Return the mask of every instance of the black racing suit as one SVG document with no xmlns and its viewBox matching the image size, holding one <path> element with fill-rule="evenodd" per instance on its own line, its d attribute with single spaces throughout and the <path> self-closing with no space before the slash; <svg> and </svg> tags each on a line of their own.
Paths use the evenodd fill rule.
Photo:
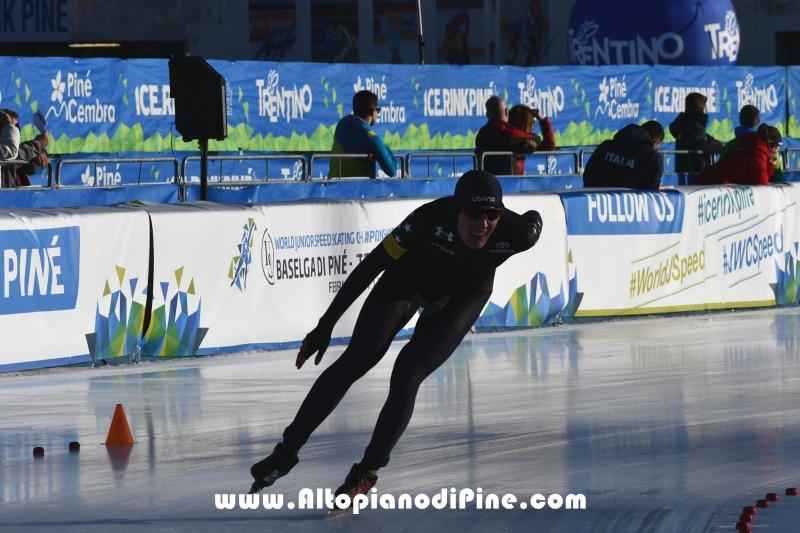
<svg viewBox="0 0 800 533">
<path fill-rule="evenodd" d="M 476 320 L 491 295 L 495 269 L 512 255 L 529 249 L 538 241 L 542 226 L 539 214 L 533 210 L 522 215 L 506 210 L 482 249 L 471 249 L 461 241 L 456 225 L 460 210 L 453 197 L 444 197 L 426 204 L 414 211 L 354 269 L 315 329 L 305 338 L 313 353 L 318 348 L 325 350 L 335 323 L 352 303 L 380 273 L 385 271 L 367 298 L 357 319 L 350 343 L 341 356 L 319 376 L 300 408 L 294 420 L 284 431 L 284 443 L 297 451 L 303 446 L 311 434 L 336 407 L 352 384 L 374 367 L 387 351 L 394 337 L 409 321 L 421 301 L 431 304 L 420 316 L 411 339 L 400 351 L 393 369 L 388 397 L 380 415 L 361 464 L 372 471 L 388 464 L 390 453 L 409 423 L 419 385 L 453 353 Z"/>
</svg>

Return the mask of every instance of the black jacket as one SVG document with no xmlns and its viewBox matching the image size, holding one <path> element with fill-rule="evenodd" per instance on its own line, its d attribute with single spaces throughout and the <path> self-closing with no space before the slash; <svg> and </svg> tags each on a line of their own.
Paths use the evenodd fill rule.
<svg viewBox="0 0 800 533">
<path fill-rule="evenodd" d="M 631 124 L 618 131 L 613 139 L 604 141 L 591 156 L 584 172 L 583 179 L 585 187 L 618 187 L 648 190 L 659 188 L 663 171 L 663 156 L 653 148 L 653 142 L 646 130 L 636 124 Z"/>
<path fill-rule="evenodd" d="M 704 113 L 690 113 L 682 112 L 669 126 L 669 131 L 676 140 L 675 150 L 697 150 L 712 154 L 722 153 L 723 145 L 705 132 L 710 117 Z M 701 172 L 712 163 L 711 155 L 676 155 L 676 172 Z"/>
<path fill-rule="evenodd" d="M 41 146 L 40 142 L 36 140 L 31 140 L 20 143 L 17 159 L 21 161 L 27 161 L 29 164 L 13 165 L 3 165 L 0 174 L 0 188 L 16 188 L 22 185 L 29 185 L 28 176 L 36 173 L 39 169 L 31 161 L 36 158 L 39 154 L 46 151 Z"/>
</svg>

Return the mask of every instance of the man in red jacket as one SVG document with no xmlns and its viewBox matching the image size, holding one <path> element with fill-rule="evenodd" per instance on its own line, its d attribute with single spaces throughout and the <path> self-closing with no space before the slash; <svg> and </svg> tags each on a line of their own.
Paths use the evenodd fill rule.
<svg viewBox="0 0 800 533">
<path fill-rule="evenodd" d="M 751 185 L 767 185 L 775 165 L 775 160 L 771 155 L 773 148 L 779 145 L 779 139 L 770 133 L 770 128 L 766 123 L 762 123 L 755 133 L 746 133 L 737 139 L 737 148 L 723 156 L 717 163 L 705 169 L 696 179 L 692 181 L 690 185 L 715 185 L 728 184 Z"/>
</svg>

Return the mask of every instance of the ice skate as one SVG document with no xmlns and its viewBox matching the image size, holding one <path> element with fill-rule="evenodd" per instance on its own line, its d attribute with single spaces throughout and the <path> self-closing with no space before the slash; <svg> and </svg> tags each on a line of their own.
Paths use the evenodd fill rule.
<svg viewBox="0 0 800 533">
<path fill-rule="evenodd" d="M 378 477 L 377 475 L 370 474 L 368 470 L 357 463 L 352 466 L 343 484 L 336 490 L 335 495 L 337 497 L 341 494 L 346 494 L 350 499 L 350 506 L 344 509 L 340 509 L 337 505 L 328 512 L 326 518 L 333 518 L 347 513 L 352 507 L 355 496 L 359 494 L 365 494 L 373 487 L 377 481 Z"/>
<path fill-rule="evenodd" d="M 255 494 L 261 491 L 263 488 L 271 486 L 277 479 L 287 474 L 299 461 L 296 453 L 287 446 L 281 442 L 277 444 L 272 454 L 251 467 L 250 472 L 254 479 L 249 494 Z"/>
</svg>

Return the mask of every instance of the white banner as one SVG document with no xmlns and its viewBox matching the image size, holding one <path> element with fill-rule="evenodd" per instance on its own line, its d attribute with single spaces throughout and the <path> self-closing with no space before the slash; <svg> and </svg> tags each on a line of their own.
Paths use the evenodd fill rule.
<svg viewBox="0 0 800 533">
<path fill-rule="evenodd" d="M 628 315 L 771 306 L 796 300 L 795 264 L 797 253 L 797 207 L 798 189 L 788 186 L 763 187 L 685 187 L 657 192 L 589 190 L 562 195 L 568 222 L 568 239 L 570 251 L 571 302 L 563 316 L 581 317 Z"/>
<path fill-rule="evenodd" d="M 87 207 L 67 209 L 8 209 L 0 211 L 0 249 L 2 256 L 0 287 L 0 329 L 3 333 L 4 345 L 0 358 L 0 371 L 60 365 L 131 354 L 135 350 L 137 333 L 144 317 L 145 290 L 147 286 L 149 248 L 149 225 L 146 213 L 106 207 Z"/>
<path fill-rule="evenodd" d="M 299 343 L 315 325 L 358 262 L 413 210 L 432 199 L 401 199 L 393 198 L 364 200 L 316 200 L 253 206 L 229 206 L 206 203 L 146 207 L 152 218 L 154 237 L 154 313 L 142 355 L 194 355 L 255 348 L 275 348 Z M 517 212 L 538 209 L 545 220 L 545 234 L 533 250 L 513 257 L 497 271 L 494 295 L 477 326 L 537 325 L 549 322 L 566 302 L 567 284 L 565 220 L 560 200 L 556 195 L 531 195 L 507 196 L 506 205 Z M 341 318 L 333 332 L 334 339 L 349 338 L 366 295 L 366 291 Z"/>
</svg>

